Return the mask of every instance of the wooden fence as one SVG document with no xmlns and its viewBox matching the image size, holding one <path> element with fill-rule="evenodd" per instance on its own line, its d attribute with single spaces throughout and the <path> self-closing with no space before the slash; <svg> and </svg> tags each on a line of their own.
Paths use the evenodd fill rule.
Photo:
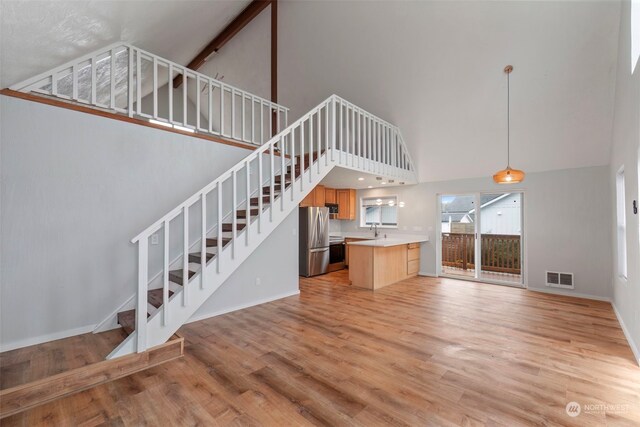
<svg viewBox="0 0 640 427">
<path fill-rule="evenodd" d="M 521 274 L 521 239 L 519 235 L 481 234 L 481 271 L 487 271 L 517 274 Z M 442 233 L 442 265 L 452 267 L 460 268 L 464 270 L 475 269 L 475 262 L 474 233 Z"/>
</svg>

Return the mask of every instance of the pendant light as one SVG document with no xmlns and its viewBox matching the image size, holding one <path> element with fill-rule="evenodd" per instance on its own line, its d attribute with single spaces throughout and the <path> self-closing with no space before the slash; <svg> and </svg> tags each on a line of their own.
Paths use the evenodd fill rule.
<svg viewBox="0 0 640 427">
<path fill-rule="evenodd" d="M 510 184 L 519 183 L 524 180 L 525 174 L 522 170 L 512 169 L 510 166 L 510 91 L 509 78 L 510 74 L 513 70 L 513 66 L 507 65 L 504 70 L 507 76 L 507 167 L 493 175 L 493 180 L 499 184 Z"/>
</svg>

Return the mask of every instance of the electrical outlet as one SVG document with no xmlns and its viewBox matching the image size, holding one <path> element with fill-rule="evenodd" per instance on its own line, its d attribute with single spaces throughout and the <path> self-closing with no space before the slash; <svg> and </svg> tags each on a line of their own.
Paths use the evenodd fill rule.
<svg viewBox="0 0 640 427">
<path fill-rule="evenodd" d="M 261 278 L 259 277 L 257 277 L 255 281 L 256 286 L 260 286 L 261 284 Z"/>
<path fill-rule="evenodd" d="M 159 243 L 159 237 L 157 233 L 151 236 L 151 244 L 154 245 L 158 245 Z"/>
</svg>

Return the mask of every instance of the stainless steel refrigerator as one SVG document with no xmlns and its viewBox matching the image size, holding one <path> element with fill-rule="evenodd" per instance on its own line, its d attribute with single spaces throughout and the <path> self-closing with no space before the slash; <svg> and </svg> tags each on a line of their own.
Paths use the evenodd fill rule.
<svg viewBox="0 0 640 427">
<path fill-rule="evenodd" d="M 325 207 L 308 207 L 299 209 L 299 274 L 306 277 L 322 274 L 327 272 L 330 257 L 329 246 L 329 208 Z"/>
</svg>

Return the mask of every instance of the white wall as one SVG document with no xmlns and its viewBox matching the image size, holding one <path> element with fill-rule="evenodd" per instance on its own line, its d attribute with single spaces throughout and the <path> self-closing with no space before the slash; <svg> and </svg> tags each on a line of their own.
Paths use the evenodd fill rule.
<svg viewBox="0 0 640 427">
<path fill-rule="evenodd" d="M 137 252 L 130 239 L 251 152 L 244 149 L 32 102 L 0 96 L 1 223 L 0 343 L 5 349 L 88 331 L 133 294 L 136 288 Z M 298 226 L 296 221 L 288 220 L 275 233 L 274 240 L 258 249 L 260 261 L 248 260 L 250 275 L 237 274 L 232 280 L 234 291 L 221 291 L 219 299 L 208 307 L 215 312 L 292 292 L 297 286 L 297 263 L 282 269 L 277 278 L 272 274 L 273 266 L 283 266 L 283 259 L 296 258 L 297 240 L 290 231 Z M 244 281 L 256 282 L 254 275 L 263 277 L 261 288 L 245 287 Z M 198 313 L 202 315 L 210 309 L 205 308 Z"/>
<path fill-rule="evenodd" d="M 221 49 L 208 60 L 198 71 L 214 78 L 218 73 L 218 78 L 224 75 L 223 82 L 230 84 L 266 99 L 270 99 L 271 93 L 270 77 L 271 33 L 271 7 L 268 6 Z"/>
<path fill-rule="evenodd" d="M 628 280 L 623 280 L 618 277 L 617 271 L 612 272 L 613 288 L 613 301 L 628 338 L 635 350 L 636 357 L 640 364 L 640 266 L 639 217 L 632 212 L 632 202 L 639 199 L 638 176 L 640 141 L 640 67 L 636 66 L 635 73 L 631 76 L 631 33 L 630 0 L 624 0 L 622 4 L 618 49 L 619 55 L 617 69 L 616 99 L 614 115 L 613 144 L 609 179 L 612 195 L 609 201 L 609 205 L 615 215 L 615 174 L 622 165 L 625 171 L 626 203 Z M 612 224 L 613 252 L 612 266 L 617 266 L 617 252 L 615 224 Z"/>
<path fill-rule="evenodd" d="M 195 314 L 191 320 L 204 318 L 299 293 L 298 280 L 298 211 L 296 208 L 278 227 L 275 231 L 251 256 L 216 292 Z"/>
<path fill-rule="evenodd" d="M 603 298 L 611 297 L 611 229 L 610 190 L 607 180 L 609 170 L 606 166 L 527 174 L 524 183 L 513 187 L 524 191 L 524 211 L 525 278 L 530 289 L 552 290 L 545 286 L 545 270 L 575 272 L 575 289 L 567 293 Z M 395 230 L 383 229 L 381 233 L 394 234 L 428 234 L 431 241 L 422 245 L 421 256 L 421 272 L 430 275 L 436 275 L 436 230 L 439 225 L 437 214 L 437 195 L 483 191 L 504 191 L 505 187 L 493 183 L 489 177 L 419 184 L 414 186 L 364 190 L 358 190 L 357 198 L 373 196 L 398 195 L 398 200 L 406 203 L 405 208 L 399 208 L 399 228 Z M 341 228 L 342 233 L 369 230 L 358 227 L 358 221 L 344 221 Z"/>
<path fill-rule="evenodd" d="M 511 81 L 511 165 L 530 172 L 609 164 L 619 9 L 619 1 L 284 1 L 279 6 L 279 100 L 292 109 L 292 117 L 299 116 L 334 93 L 399 126 L 419 171 L 421 182 L 488 176 L 503 167 L 506 160 L 506 79 L 502 68 L 509 63 L 514 65 Z"/>
</svg>

